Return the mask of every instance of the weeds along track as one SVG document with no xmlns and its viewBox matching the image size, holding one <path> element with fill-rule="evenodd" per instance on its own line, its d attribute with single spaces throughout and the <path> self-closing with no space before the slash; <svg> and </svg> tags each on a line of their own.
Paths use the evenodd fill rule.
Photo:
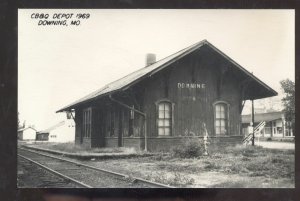
<svg viewBox="0 0 300 201">
<path fill-rule="evenodd" d="M 150 181 L 139 178 L 132 177 L 120 173 L 114 172 L 107 170 L 98 168 L 81 163 L 72 161 L 67 159 L 60 158 L 55 156 L 26 149 L 22 148 L 18 148 L 18 156 L 20 165 L 24 165 L 25 161 L 29 162 L 33 165 L 36 165 L 53 174 L 64 179 L 66 181 L 71 182 L 75 185 L 79 187 L 90 188 L 105 188 L 109 187 L 116 188 L 170 188 L 171 186 Z M 49 186 L 43 186 L 46 187 L 55 187 L 55 181 L 53 185 L 50 181 L 45 183 L 49 183 Z M 63 186 L 63 184 L 57 184 L 57 188 Z M 46 176 L 42 176 L 43 179 L 47 180 Z M 37 177 L 36 179 L 38 180 L 41 178 Z"/>
</svg>

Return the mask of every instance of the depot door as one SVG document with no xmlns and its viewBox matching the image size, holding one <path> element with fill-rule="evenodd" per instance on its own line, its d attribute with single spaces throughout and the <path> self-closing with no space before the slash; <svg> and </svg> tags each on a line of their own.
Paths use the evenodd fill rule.
<svg viewBox="0 0 300 201">
<path fill-rule="evenodd" d="M 123 145 L 123 110 L 120 109 L 119 112 L 119 116 L 118 114 L 119 118 L 119 122 L 118 137 L 118 147 L 122 147 Z"/>
</svg>

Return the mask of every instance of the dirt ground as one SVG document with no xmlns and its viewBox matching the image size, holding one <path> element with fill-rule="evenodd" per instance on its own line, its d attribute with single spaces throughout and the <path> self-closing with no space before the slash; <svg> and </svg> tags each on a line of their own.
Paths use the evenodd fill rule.
<svg viewBox="0 0 300 201">
<path fill-rule="evenodd" d="M 239 145 L 235 147 L 229 147 L 223 150 L 214 150 L 207 156 L 200 156 L 196 158 L 182 158 L 176 157 L 170 153 L 159 153 L 149 156 L 127 158 L 101 159 L 85 160 L 84 163 L 101 168 L 125 174 L 134 177 L 138 177 L 153 181 L 162 183 L 176 187 L 199 188 L 291 188 L 295 188 L 295 150 L 293 149 L 294 143 L 278 142 L 259 142 L 265 147 L 256 147 Z M 97 153 L 104 151 L 96 149 Z M 71 145 L 68 149 L 72 149 Z M 90 150 L 82 150 L 87 152 Z M 286 147 L 281 149 L 282 146 Z"/>
<path fill-rule="evenodd" d="M 239 147 L 231 152 L 215 153 L 208 156 L 202 156 L 199 158 L 188 159 L 174 158 L 167 154 L 145 157 L 125 159 L 116 159 L 92 161 L 86 161 L 87 164 L 127 174 L 135 177 L 139 177 L 177 187 L 200 188 L 289 188 L 294 188 L 294 150 L 275 150 L 260 148 L 252 148 L 244 150 Z"/>
<path fill-rule="evenodd" d="M 293 142 L 281 142 L 269 141 L 271 142 L 267 141 L 256 141 L 256 145 L 257 145 L 261 146 L 265 148 L 278 149 L 293 149 L 294 151 L 295 147 L 295 143 Z"/>
</svg>

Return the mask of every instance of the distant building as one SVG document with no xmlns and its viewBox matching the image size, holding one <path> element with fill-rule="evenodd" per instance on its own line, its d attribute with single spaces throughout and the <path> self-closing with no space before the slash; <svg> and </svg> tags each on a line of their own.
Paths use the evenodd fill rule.
<svg viewBox="0 0 300 201">
<path fill-rule="evenodd" d="M 25 127 L 27 128 L 22 128 L 18 130 L 18 140 L 35 140 L 36 138 L 36 132 L 37 132 L 34 128 L 30 127 Z"/>
<path fill-rule="evenodd" d="M 254 115 L 254 126 L 258 125 L 261 122 L 265 121 L 266 123 L 265 127 L 262 129 L 261 134 L 262 137 L 273 137 L 277 138 L 290 137 L 294 137 L 294 135 L 291 129 L 289 129 L 290 127 L 290 122 L 285 121 L 284 112 L 280 111 L 275 112 L 259 113 L 258 113 Z M 249 133 L 248 130 L 248 126 L 249 126 L 252 119 L 251 114 L 247 114 L 249 115 L 242 115 L 242 126 L 243 134 L 246 135 Z"/>
<path fill-rule="evenodd" d="M 279 111 L 283 110 L 282 102 L 281 101 L 282 97 L 278 96 L 274 96 L 274 97 L 265 98 L 263 99 L 255 100 L 255 107 L 254 112 L 255 114 L 260 113 L 266 113 Z M 251 101 L 250 101 L 246 103 L 243 109 L 243 115 L 246 114 L 250 114 L 252 111 Z"/>
<path fill-rule="evenodd" d="M 266 108 L 265 107 L 261 107 L 259 108 L 255 108 L 254 111 L 255 114 L 264 113 L 266 112 Z"/>
<path fill-rule="evenodd" d="M 49 137 L 49 133 L 48 132 L 40 131 L 38 133 L 37 131 L 36 137 L 36 141 L 48 141 Z"/>
<path fill-rule="evenodd" d="M 54 125 L 49 128 L 38 132 L 37 135 L 37 140 L 40 141 L 59 142 L 71 142 L 75 140 L 75 125 L 73 120 L 72 119 L 70 120 L 66 120 L 58 123 Z"/>
</svg>

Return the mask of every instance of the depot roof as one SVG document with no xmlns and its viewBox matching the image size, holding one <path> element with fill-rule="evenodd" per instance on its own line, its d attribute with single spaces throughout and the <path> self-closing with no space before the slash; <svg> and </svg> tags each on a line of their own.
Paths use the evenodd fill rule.
<svg viewBox="0 0 300 201">
<path fill-rule="evenodd" d="M 195 51 L 204 46 L 208 46 L 218 53 L 230 62 L 243 74 L 248 77 L 255 82 L 256 86 L 260 89 L 260 93 L 254 92 L 256 96 L 252 95 L 254 99 L 276 96 L 277 92 L 271 88 L 233 60 L 218 49 L 206 40 L 203 40 L 190 46 L 177 52 L 154 63 L 146 67 L 140 69 L 122 78 L 110 83 L 103 87 L 85 96 L 62 108 L 56 112 L 68 111 L 81 104 L 109 94 L 119 90 L 123 90 L 136 83 L 156 73 L 185 56 Z"/>
</svg>

